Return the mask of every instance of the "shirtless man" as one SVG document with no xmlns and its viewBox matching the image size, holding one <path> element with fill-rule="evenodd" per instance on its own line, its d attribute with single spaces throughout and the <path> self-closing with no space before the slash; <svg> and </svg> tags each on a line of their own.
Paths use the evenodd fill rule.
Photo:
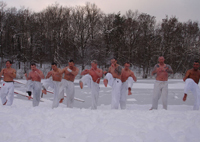
<svg viewBox="0 0 200 142">
<path fill-rule="evenodd" d="M 75 68 L 74 62 L 73 60 L 69 60 L 68 65 L 68 66 L 64 68 L 61 72 L 62 75 L 64 72 L 64 79 L 62 79 L 62 89 L 61 89 L 62 91 L 59 98 L 60 100 L 60 102 L 61 104 L 64 98 L 64 89 L 66 89 L 67 95 L 67 107 L 71 108 L 73 107 L 74 97 L 75 91 L 74 86 L 74 82 L 75 78 L 77 75 L 79 71 L 79 70 L 76 66 Z"/>
<path fill-rule="evenodd" d="M 61 91 L 60 89 L 62 84 L 61 83 L 62 78 L 61 69 L 57 67 L 57 63 L 53 62 L 51 65 L 52 69 L 51 71 L 47 73 L 46 79 L 49 79 L 45 81 L 47 82 L 45 82 L 43 87 L 45 88 L 41 91 L 45 94 L 47 93 L 46 91 L 48 87 L 50 87 L 54 89 L 54 97 L 53 101 L 52 108 L 54 108 L 58 107 L 59 103 L 59 94 Z M 52 80 L 50 79 L 49 78 L 52 76 Z"/>
<path fill-rule="evenodd" d="M 106 88 L 107 86 L 107 84 L 112 87 L 112 96 L 111 105 L 111 109 L 118 109 L 120 100 L 121 98 L 120 99 L 121 93 L 121 88 L 122 84 L 121 77 L 122 68 L 121 66 L 117 64 L 117 60 L 114 58 L 112 59 L 111 60 L 111 66 L 110 66 L 107 74 L 106 75 L 104 80 L 103 81 Z"/>
<path fill-rule="evenodd" d="M 88 87 L 91 88 L 92 92 L 91 90 L 92 100 L 92 105 L 91 109 L 97 109 L 97 106 L 99 94 L 99 89 L 100 89 L 99 87 L 100 79 L 102 76 L 102 70 L 98 68 L 97 67 L 97 61 L 95 60 L 94 59 L 91 63 L 91 68 L 90 70 L 86 69 L 80 73 L 82 74 L 80 75 L 86 75 L 84 76 L 83 76 L 79 83 L 80 84 L 80 88 L 82 89 L 84 84 L 87 84 Z"/>
<path fill-rule="evenodd" d="M 137 79 L 134 74 L 134 72 L 129 69 L 130 65 L 130 62 L 126 62 L 124 66 L 124 70 L 123 68 L 121 77 L 122 85 L 121 94 L 120 105 L 121 109 L 125 109 L 126 108 L 126 104 L 127 94 L 129 95 L 133 94 L 131 92 L 131 88 L 133 84 L 133 81 L 135 81 L 136 83 Z"/>
<path fill-rule="evenodd" d="M 187 95 L 190 90 L 194 96 L 194 103 L 193 110 L 199 110 L 200 102 L 200 90 L 198 85 L 200 77 L 199 62 L 197 61 L 196 60 L 193 64 L 193 68 L 188 70 L 186 73 L 185 77 L 183 79 L 184 83 L 185 81 L 184 94 L 183 101 L 186 101 Z"/>
<path fill-rule="evenodd" d="M 13 79 L 16 78 L 16 70 L 12 68 L 11 69 L 12 62 L 9 60 L 7 60 L 6 63 L 6 68 L 2 69 L 0 73 L 0 79 L 3 74 L 4 76 L 4 81 L 2 82 L 1 91 L 1 100 L 3 105 L 11 106 L 13 102 L 14 96 L 14 88 Z"/>
<path fill-rule="evenodd" d="M 160 56 L 158 59 L 158 61 L 159 63 L 155 65 L 153 71 L 152 70 L 152 75 L 157 74 L 155 83 L 154 84 L 154 89 L 153 93 L 152 106 L 150 110 L 155 109 L 159 108 L 158 107 L 158 99 L 159 101 L 161 94 L 162 96 L 162 98 L 163 108 L 167 110 L 167 106 L 168 90 L 168 74 L 174 73 L 173 72 L 173 71 L 170 65 L 164 63 L 164 59 L 165 60 L 163 56 Z"/>
<path fill-rule="evenodd" d="M 27 92 L 29 96 L 28 99 L 30 100 L 32 98 L 31 96 L 33 93 L 33 107 L 34 107 L 39 105 L 41 94 L 42 88 L 41 79 L 44 79 L 44 75 L 43 75 L 42 71 L 36 68 L 36 64 L 34 63 L 31 64 L 31 69 L 32 71 L 30 72 L 28 78 L 26 73 L 25 76 L 28 82 L 27 81 L 28 89 L 27 87 Z"/>
</svg>

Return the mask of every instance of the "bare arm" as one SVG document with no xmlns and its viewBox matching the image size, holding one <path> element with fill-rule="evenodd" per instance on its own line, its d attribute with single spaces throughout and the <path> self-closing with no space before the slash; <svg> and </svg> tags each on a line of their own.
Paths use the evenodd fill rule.
<svg viewBox="0 0 200 142">
<path fill-rule="evenodd" d="M 82 75 L 84 75 L 89 74 L 89 70 L 87 69 L 86 69 L 82 71 L 81 74 Z"/>
<path fill-rule="evenodd" d="M 131 72 L 131 76 L 136 83 L 137 79 L 134 74 L 134 72 Z"/>
<path fill-rule="evenodd" d="M 52 76 L 52 71 L 48 72 L 48 73 L 46 77 L 46 79 Z"/>
<path fill-rule="evenodd" d="M 42 71 L 38 70 L 36 71 L 35 71 L 41 79 L 44 79 L 44 75 L 43 75 Z"/>
<path fill-rule="evenodd" d="M 188 78 L 190 74 L 190 70 L 189 69 L 186 73 L 185 77 L 183 78 L 183 82 L 184 81 Z"/>
<path fill-rule="evenodd" d="M 31 79 L 30 72 L 28 77 L 27 78 L 27 73 L 24 74 L 26 78 L 26 80 L 31 80 Z"/>
<path fill-rule="evenodd" d="M 101 69 L 97 69 L 99 70 L 94 70 L 94 71 L 97 75 L 100 79 L 103 75 L 102 73 L 103 73 Z"/>
<path fill-rule="evenodd" d="M 173 71 L 170 65 L 166 65 L 166 71 L 171 74 L 173 73 Z"/>
<path fill-rule="evenodd" d="M 75 71 L 71 71 L 71 73 L 75 76 L 78 74 L 79 70 L 77 67 Z"/>
<path fill-rule="evenodd" d="M 153 69 L 153 70 L 151 74 L 153 75 L 157 73 L 157 69 L 159 66 L 160 65 L 156 64 Z"/>
</svg>

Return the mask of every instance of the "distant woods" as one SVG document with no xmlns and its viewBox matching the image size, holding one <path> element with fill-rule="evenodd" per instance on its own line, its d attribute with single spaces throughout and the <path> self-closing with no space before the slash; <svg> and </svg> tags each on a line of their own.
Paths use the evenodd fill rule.
<svg viewBox="0 0 200 142">
<path fill-rule="evenodd" d="M 199 23 L 188 20 L 187 22 L 179 22 L 176 17 L 164 17 L 161 23 L 156 23 L 155 17 L 145 13 L 140 13 L 137 11 L 128 10 L 124 16 L 119 13 L 105 14 L 94 4 L 88 3 L 84 6 L 68 7 L 64 7 L 57 4 L 53 4 L 42 11 L 37 13 L 24 8 L 18 9 L 14 8 L 8 8 L 4 2 L 0 2 L 0 67 L 1 69 L 5 59 L 11 59 L 18 63 L 18 68 L 21 68 L 21 63 L 25 65 L 33 61 L 37 62 L 42 66 L 43 63 L 57 62 L 59 64 L 67 64 L 69 59 L 74 59 L 75 63 L 81 65 L 83 70 L 91 62 L 89 61 L 96 59 L 99 63 L 100 68 L 104 69 L 108 67 L 110 62 L 110 57 L 116 57 L 119 64 L 124 65 L 124 61 L 129 61 L 133 66 L 138 68 L 143 74 L 144 78 L 148 76 L 152 68 L 157 62 L 158 57 L 162 54 L 165 58 L 166 63 L 171 65 L 175 73 L 183 73 L 190 68 L 194 60 L 199 60 L 200 50 L 200 38 Z"/>
</svg>

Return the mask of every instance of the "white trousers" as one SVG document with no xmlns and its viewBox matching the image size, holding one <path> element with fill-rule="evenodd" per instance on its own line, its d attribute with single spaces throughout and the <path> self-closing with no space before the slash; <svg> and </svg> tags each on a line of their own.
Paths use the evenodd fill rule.
<svg viewBox="0 0 200 142">
<path fill-rule="evenodd" d="M 133 86 L 133 82 L 134 82 L 132 77 L 128 77 L 128 79 L 124 82 L 122 83 L 121 92 L 120 101 L 120 105 L 121 109 L 126 109 L 126 104 L 128 93 L 128 88 L 131 88 Z"/>
<path fill-rule="evenodd" d="M 43 85 L 46 90 L 48 89 L 48 87 L 54 88 L 53 89 L 54 96 L 53 101 L 52 108 L 55 108 L 59 106 L 59 95 L 61 92 L 62 83 L 58 81 L 54 81 L 50 79 L 47 79 L 44 83 Z"/>
<path fill-rule="evenodd" d="M 105 77 L 105 79 L 109 80 L 108 81 L 108 85 L 112 87 L 112 96 L 111 105 L 111 109 L 118 109 L 121 95 L 121 89 L 122 83 L 120 79 L 114 78 L 113 77 L 111 73 L 107 73 Z"/>
<path fill-rule="evenodd" d="M 87 74 L 88 75 L 83 76 L 80 81 L 84 82 L 83 83 L 83 85 L 87 85 L 91 90 L 92 104 L 91 109 L 97 109 L 98 100 L 99 96 L 99 88 L 100 90 L 99 84 L 93 81 L 91 75 Z"/>
<path fill-rule="evenodd" d="M 42 88 L 42 83 L 37 81 L 28 80 L 27 83 L 27 91 L 31 91 L 33 95 L 33 107 L 38 106 L 40 101 Z"/>
<path fill-rule="evenodd" d="M 158 107 L 158 101 L 162 95 L 162 98 L 163 108 L 167 110 L 167 106 L 168 92 L 168 81 L 158 81 L 156 80 L 154 84 L 153 96 L 152 103 L 152 108 L 150 109 L 157 109 Z"/>
<path fill-rule="evenodd" d="M 194 96 L 194 103 L 193 110 L 199 110 L 200 102 L 200 91 L 199 86 L 195 83 L 193 79 L 189 78 L 188 77 L 185 81 L 184 93 L 187 94 L 188 94 L 190 90 Z"/>
<path fill-rule="evenodd" d="M 3 80 L 1 88 L 1 100 L 3 105 L 6 101 L 7 101 L 6 105 L 9 106 L 11 106 L 13 102 L 14 98 L 14 86 L 13 82 L 4 82 Z"/>
<path fill-rule="evenodd" d="M 67 107 L 72 108 L 74 103 L 74 97 L 75 91 L 74 86 L 74 82 L 66 80 L 67 79 L 62 79 L 61 83 L 62 82 L 61 92 L 60 93 L 59 100 L 63 98 L 64 98 L 64 91 L 66 88 L 67 100 Z"/>
</svg>

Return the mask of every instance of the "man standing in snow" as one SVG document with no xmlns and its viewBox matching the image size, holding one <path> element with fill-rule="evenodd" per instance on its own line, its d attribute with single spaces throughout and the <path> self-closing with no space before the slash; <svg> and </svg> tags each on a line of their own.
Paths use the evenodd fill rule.
<svg viewBox="0 0 200 142">
<path fill-rule="evenodd" d="M 47 93 L 46 91 L 48 87 L 50 87 L 54 89 L 54 96 L 52 108 L 54 108 L 58 107 L 59 103 L 59 93 L 61 92 L 60 88 L 61 90 L 61 84 L 62 86 L 61 82 L 62 78 L 61 69 L 57 67 L 57 63 L 53 62 L 51 65 L 52 69 L 49 73 L 48 71 L 46 78 L 47 80 L 45 81 L 43 87 L 45 88 L 41 91 L 45 94 Z M 52 81 L 50 78 L 52 75 Z"/>
<path fill-rule="evenodd" d="M 95 60 L 94 59 L 91 63 L 91 68 L 90 70 L 86 69 L 80 73 L 82 74 L 80 75 L 86 75 L 82 77 L 79 83 L 80 85 L 81 90 L 83 87 L 83 85 L 87 84 L 88 87 L 91 88 L 92 92 L 91 90 L 92 100 L 92 105 L 91 109 L 97 109 L 97 106 L 99 94 L 99 89 L 100 89 L 99 87 L 100 79 L 102 76 L 102 70 L 98 68 L 97 67 L 97 61 Z"/>
<path fill-rule="evenodd" d="M 16 70 L 12 68 L 11 69 L 12 62 L 9 60 L 7 60 L 6 63 L 6 68 L 2 69 L 0 73 L 0 79 L 3 74 L 4 76 L 4 81 L 2 82 L 1 91 L 1 100 L 3 105 L 11 106 L 13 102 L 14 96 L 14 88 L 13 79 L 16 78 Z"/>
<path fill-rule="evenodd" d="M 155 65 L 153 71 L 152 70 L 152 75 L 157 74 L 155 83 L 154 84 L 153 97 L 152 102 L 152 106 L 150 110 L 155 109 L 159 108 L 158 107 L 158 101 L 162 95 L 162 98 L 163 108 L 167 110 L 167 106 L 168 92 L 168 75 L 172 73 L 173 73 L 173 71 L 170 65 L 164 63 L 165 60 L 163 56 L 160 56 L 158 59 L 158 61 L 159 63 Z"/>
<path fill-rule="evenodd" d="M 64 79 L 62 79 L 62 86 L 61 91 L 59 99 L 61 104 L 64 98 L 64 89 L 66 89 L 67 95 L 67 107 L 71 108 L 73 107 L 74 97 L 75 91 L 74 86 L 74 82 L 75 78 L 77 75 L 79 71 L 79 70 L 75 65 L 73 60 L 69 60 L 68 65 L 68 66 L 64 68 L 61 72 L 62 75 L 64 72 Z"/>
<path fill-rule="evenodd" d="M 31 98 L 32 93 L 33 95 L 33 107 L 38 106 L 40 101 L 42 86 L 41 79 L 44 79 L 44 75 L 43 75 L 42 71 L 36 68 L 36 64 L 34 63 L 31 64 L 31 69 L 32 71 L 30 72 L 28 78 L 26 73 L 25 76 L 27 80 L 27 86 L 28 84 L 27 92 L 29 96 L 28 99 L 30 100 Z"/>
<path fill-rule="evenodd" d="M 185 81 L 184 94 L 183 101 L 186 101 L 187 95 L 190 90 L 194 96 L 194 103 L 193 110 L 199 110 L 200 102 L 200 90 L 198 85 L 200 77 L 199 63 L 198 61 L 194 61 L 193 66 L 193 68 L 188 70 L 186 73 L 185 77 L 183 79 L 184 83 Z"/>
<path fill-rule="evenodd" d="M 121 78 L 122 68 L 118 63 L 117 65 L 117 61 L 114 57 L 112 60 L 111 58 L 111 66 L 109 67 L 108 74 L 107 72 L 104 80 L 103 81 L 106 88 L 107 86 L 107 84 L 112 87 L 112 96 L 111 105 L 111 109 L 118 109 L 120 100 L 121 98 L 120 99 L 121 93 L 121 89 L 122 83 Z"/>
<path fill-rule="evenodd" d="M 120 105 L 121 109 L 125 109 L 126 107 L 126 103 L 127 95 L 131 95 L 132 94 L 131 92 L 131 88 L 133 84 L 133 81 L 135 81 L 136 83 L 137 79 L 134 74 L 134 72 L 129 69 L 130 67 L 130 62 L 126 62 L 124 65 L 124 69 L 122 71 L 121 79 L 122 83 L 121 94 Z"/>
</svg>

